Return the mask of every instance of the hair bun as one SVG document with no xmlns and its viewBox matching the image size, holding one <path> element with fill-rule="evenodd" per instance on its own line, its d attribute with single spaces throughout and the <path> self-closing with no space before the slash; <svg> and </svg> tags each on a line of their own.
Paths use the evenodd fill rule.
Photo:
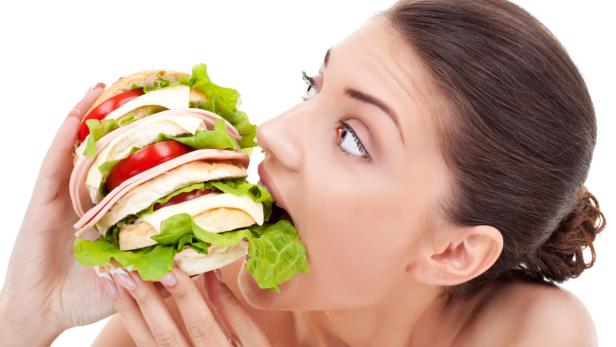
<svg viewBox="0 0 616 347">
<path fill-rule="evenodd" d="M 593 266 L 595 261 L 596 255 L 593 243 L 597 234 L 605 228 L 606 222 L 605 217 L 599 208 L 599 204 L 595 196 L 583 185 L 578 194 L 574 208 L 561 221 L 550 237 L 540 248 L 537 255 L 541 274 L 548 280 L 559 282 L 572 278 L 578 277 L 584 270 Z M 591 263 L 585 263 L 583 256 L 584 247 L 589 247 L 592 255 Z"/>
</svg>

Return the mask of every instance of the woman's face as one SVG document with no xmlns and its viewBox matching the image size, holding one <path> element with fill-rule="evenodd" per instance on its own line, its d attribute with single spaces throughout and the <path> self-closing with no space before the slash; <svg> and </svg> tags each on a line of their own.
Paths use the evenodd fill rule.
<svg viewBox="0 0 616 347">
<path fill-rule="evenodd" d="M 435 98 L 429 92 L 427 74 L 406 43 L 380 18 L 375 18 L 331 49 L 317 77 L 313 76 L 317 88 L 309 93 L 310 98 L 260 126 L 257 133 L 257 140 L 266 153 L 261 169 L 267 171 L 273 182 L 264 182 L 271 188 L 273 184 L 292 218 L 307 251 L 310 264 L 310 274 L 300 275 L 280 286 L 281 294 L 258 289 L 245 268 L 240 275 L 239 286 L 247 301 L 257 308 L 303 310 L 352 308 L 374 303 L 403 281 L 414 281 L 405 269 L 422 255 L 421 245 L 430 242 L 431 236 L 427 226 L 436 200 L 447 185 L 447 172 L 438 148 L 430 115 L 437 111 L 429 108 L 427 101 Z"/>
</svg>

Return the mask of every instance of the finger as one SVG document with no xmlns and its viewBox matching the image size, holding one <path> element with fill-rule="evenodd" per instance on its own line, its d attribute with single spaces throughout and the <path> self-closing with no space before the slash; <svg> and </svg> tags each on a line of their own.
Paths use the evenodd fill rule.
<svg viewBox="0 0 616 347">
<path fill-rule="evenodd" d="M 144 318 L 148 328 L 154 340 L 158 345 L 165 346 L 190 346 L 179 329 L 170 313 L 167 309 L 162 299 L 155 288 L 152 283 L 141 280 L 138 274 L 132 272 L 128 273 L 121 268 L 117 268 L 112 274 L 114 280 L 128 292 L 136 302 Z"/>
<path fill-rule="evenodd" d="M 204 277 L 205 285 L 209 300 L 218 312 L 226 325 L 231 331 L 235 340 L 239 341 L 244 345 L 267 346 L 271 345 L 269 340 L 258 325 L 253 320 L 230 289 L 222 281 L 219 270 L 206 272 Z"/>
<path fill-rule="evenodd" d="M 160 296 L 165 299 L 171 296 L 171 294 L 163 285 L 158 282 L 155 282 L 153 283 Z"/>
<path fill-rule="evenodd" d="M 131 336 L 137 346 L 155 346 L 156 344 L 142 315 L 139 308 L 128 292 L 122 286 L 117 286 L 108 272 L 104 268 L 100 268 L 97 272 L 104 287 L 104 288 L 111 297 L 115 309 L 120 315 L 125 327 Z"/>
<path fill-rule="evenodd" d="M 52 148 L 61 151 L 63 150 L 68 151 L 72 151 L 75 138 L 77 133 L 77 129 L 83 117 L 103 91 L 105 87 L 105 83 L 98 83 L 89 89 L 81 100 L 69 111 L 52 142 Z"/>
<path fill-rule="evenodd" d="M 221 328 L 218 324 L 209 308 L 193 282 L 186 273 L 174 266 L 171 272 L 161 279 L 161 281 L 172 295 L 181 314 L 186 330 L 195 346 L 229 346 L 229 341 Z"/>
</svg>

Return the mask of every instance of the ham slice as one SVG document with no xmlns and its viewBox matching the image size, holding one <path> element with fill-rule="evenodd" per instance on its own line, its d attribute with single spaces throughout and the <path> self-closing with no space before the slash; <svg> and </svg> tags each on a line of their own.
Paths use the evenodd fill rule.
<svg viewBox="0 0 616 347">
<path fill-rule="evenodd" d="M 96 142 L 96 156 L 113 140 L 119 136 L 139 126 L 144 119 L 151 120 L 171 115 L 186 116 L 193 116 L 201 118 L 206 125 L 206 128 L 210 130 L 214 128 L 215 121 L 222 118 L 226 123 L 229 134 L 236 139 L 240 139 L 241 137 L 236 129 L 226 120 L 217 114 L 204 110 L 196 108 L 189 108 L 187 109 L 182 109 L 166 110 L 138 120 L 121 127 L 111 132 L 104 136 Z M 85 183 L 90 169 L 94 161 L 84 155 L 79 155 L 70 177 L 69 188 L 73 208 L 78 216 L 83 216 L 86 211 L 94 206 Z"/>
<path fill-rule="evenodd" d="M 93 227 L 112 206 L 128 192 L 137 186 L 163 173 L 182 165 L 190 162 L 199 160 L 212 161 L 231 161 L 247 168 L 249 163 L 249 158 L 247 154 L 227 150 L 209 149 L 201 149 L 192 151 L 156 166 L 130 178 L 111 191 L 102 201 L 84 213 L 74 226 L 77 230 L 75 236 L 79 237 L 86 232 L 93 229 Z"/>
</svg>

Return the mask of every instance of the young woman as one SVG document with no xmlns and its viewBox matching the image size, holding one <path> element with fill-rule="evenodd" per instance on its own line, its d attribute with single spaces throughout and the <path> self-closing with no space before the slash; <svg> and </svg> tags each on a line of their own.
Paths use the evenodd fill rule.
<svg viewBox="0 0 616 347">
<path fill-rule="evenodd" d="M 499 0 L 402 1 L 375 17 L 327 52 L 318 76 L 305 76 L 310 85 L 305 101 L 259 127 L 256 139 L 267 155 L 259 168 L 263 180 L 287 208 L 308 251 L 311 271 L 282 285 L 279 295 L 258 289 L 239 261 L 223 269 L 220 281 L 211 272 L 193 282 L 178 269 L 161 281 L 167 293 L 161 296 L 154 284 L 142 281 L 136 274 L 113 271 L 112 281 L 76 264 L 71 253 L 73 214 L 67 190 L 73 139 L 81 117 L 102 89 L 94 87 L 66 118 L 46 157 L 13 252 L 0 303 L 0 339 L 3 346 L 47 345 L 64 329 L 93 322 L 117 312 L 93 345 L 98 346 L 270 346 L 596 346 L 596 333 L 590 316 L 578 298 L 553 284 L 577 276 L 594 262 L 593 240 L 606 224 L 595 197 L 584 188 L 596 140 L 596 122 L 592 102 L 580 73 L 556 38 L 533 17 L 512 3 Z M 589 246 L 593 258 L 586 263 L 581 252 Z"/>
</svg>

